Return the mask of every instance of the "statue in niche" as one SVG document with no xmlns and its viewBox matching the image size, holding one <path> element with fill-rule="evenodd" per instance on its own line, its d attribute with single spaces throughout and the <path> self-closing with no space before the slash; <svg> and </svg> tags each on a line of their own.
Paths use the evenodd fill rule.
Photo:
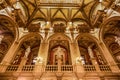
<svg viewBox="0 0 120 80">
<path fill-rule="evenodd" d="M 57 59 L 61 59 L 62 57 L 61 56 L 63 55 L 64 51 L 64 49 L 59 46 L 59 48 L 58 46 L 56 51 L 57 57 Z"/>
<path fill-rule="evenodd" d="M 3 35 L 0 35 L 0 44 L 1 44 L 4 37 Z"/>
<path fill-rule="evenodd" d="M 94 58 L 93 50 L 92 49 L 90 45 L 88 48 L 88 51 L 90 58 Z"/>
<path fill-rule="evenodd" d="M 27 58 L 29 54 L 31 51 L 31 50 L 30 46 L 28 46 L 25 51 L 25 57 Z"/>
<path fill-rule="evenodd" d="M 119 45 L 120 47 L 120 37 L 115 36 L 115 43 L 116 41 Z"/>
<path fill-rule="evenodd" d="M 61 60 L 61 64 L 63 64 L 64 60 L 63 61 L 64 56 L 64 52 L 65 50 L 59 46 L 59 47 L 56 48 L 55 51 L 56 49 L 55 54 L 55 64 L 58 64 L 58 59 L 60 59 Z"/>
</svg>

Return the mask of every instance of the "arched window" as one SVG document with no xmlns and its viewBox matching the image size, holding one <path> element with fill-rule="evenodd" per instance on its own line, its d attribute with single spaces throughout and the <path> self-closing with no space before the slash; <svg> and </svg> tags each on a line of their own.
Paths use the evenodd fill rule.
<svg viewBox="0 0 120 80">
<path fill-rule="evenodd" d="M 118 20 L 111 20 L 113 21 L 109 21 L 109 23 L 108 23 L 104 26 L 103 35 L 103 40 L 105 44 L 108 48 L 108 49 L 116 62 L 116 63 L 120 63 L 120 34 L 119 36 L 120 30 L 120 21 Z"/>
<path fill-rule="evenodd" d="M 17 32 L 16 34 L 17 29 L 16 31 L 17 26 L 15 26 L 15 25 L 9 17 L 4 16 L 0 16 L 0 61 L 1 63 L 3 59 L 9 49 L 15 40 L 16 38 Z"/>
<path fill-rule="evenodd" d="M 40 45 L 41 39 L 37 36 L 34 36 L 30 37 L 26 39 L 23 40 L 21 44 L 19 49 L 18 50 L 14 59 L 12 62 L 13 65 L 19 65 L 22 59 L 22 57 L 23 57 L 27 58 L 26 65 L 34 65 L 35 64 L 34 60 L 38 55 L 38 53 Z"/>
<path fill-rule="evenodd" d="M 93 58 L 96 59 L 96 60 L 99 65 L 103 65 L 106 64 L 105 58 L 103 56 L 99 48 L 94 40 L 88 37 L 83 36 L 85 37 L 80 37 L 78 40 L 78 44 L 81 56 L 82 60 L 81 58 L 82 62 L 82 64 L 87 65 L 92 65 L 92 61 L 91 61 Z"/>
<path fill-rule="evenodd" d="M 68 42 L 64 40 L 54 40 L 49 42 L 51 43 L 50 44 L 48 58 L 47 65 L 57 65 L 58 63 L 58 59 L 62 60 L 61 61 L 62 66 L 63 65 L 67 65 L 71 64 L 71 58 L 69 49 L 68 44 Z"/>
</svg>

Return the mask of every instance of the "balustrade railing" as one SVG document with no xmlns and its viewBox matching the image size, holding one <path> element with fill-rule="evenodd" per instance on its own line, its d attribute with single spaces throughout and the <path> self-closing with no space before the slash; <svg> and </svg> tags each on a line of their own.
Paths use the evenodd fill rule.
<svg viewBox="0 0 120 80">
<path fill-rule="evenodd" d="M 92 72 L 96 71 L 96 69 L 94 65 L 82 65 L 84 66 L 84 70 L 88 72 Z"/>
<path fill-rule="evenodd" d="M 110 72 L 111 70 L 109 66 L 107 65 L 101 65 L 99 66 L 100 70 L 100 71 L 105 72 Z"/>
<path fill-rule="evenodd" d="M 33 71 L 35 67 L 34 65 L 25 65 L 24 67 L 23 65 L 22 71 L 29 72 Z"/>
<path fill-rule="evenodd" d="M 61 71 L 73 71 L 73 66 L 71 65 L 62 65 L 61 67 Z"/>
<path fill-rule="evenodd" d="M 8 65 L 7 69 L 6 70 L 7 72 L 11 72 L 19 70 L 18 69 L 19 65 Z"/>
<path fill-rule="evenodd" d="M 47 65 L 45 69 L 45 71 L 48 71 L 53 72 L 58 71 L 58 66 L 56 65 Z"/>
<path fill-rule="evenodd" d="M 21 67 L 18 65 L 4 65 L 4 66 L 0 65 L 0 70 L 4 70 L 3 68 L 5 67 L 5 71 L 8 72 L 13 72 L 17 71 L 24 72 L 32 72 L 38 70 L 36 71 L 41 71 L 45 72 L 43 71 L 50 72 L 60 72 L 58 71 L 65 72 L 71 72 L 75 70 L 73 66 L 74 65 L 60 65 L 62 66 L 54 65 L 48 65 L 44 66 L 40 65 L 41 66 L 35 65 L 25 65 Z M 93 65 L 83 65 L 84 71 L 87 72 L 93 72 L 97 71 L 96 67 Z M 99 65 L 99 67 L 97 68 L 99 68 L 101 72 L 111 72 L 110 66 L 108 65 Z"/>
</svg>

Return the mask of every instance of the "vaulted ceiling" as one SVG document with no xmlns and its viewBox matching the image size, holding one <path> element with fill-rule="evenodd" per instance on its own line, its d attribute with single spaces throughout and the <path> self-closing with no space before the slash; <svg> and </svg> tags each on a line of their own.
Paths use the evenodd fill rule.
<svg viewBox="0 0 120 80">
<path fill-rule="evenodd" d="M 7 5 L 8 5 L 15 9 L 21 9 L 21 13 L 23 14 L 24 18 L 23 22 L 22 24 L 19 20 L 19 17 L 17 21 L 20 27 L 22 26 L 23 27 L 28 27 L 31 23 L 34 24 L 41 23 L 46 24 L 43 22 L 45 22 L 49 21 L 53 23 L 53 22 L 58 21 L 62 21 L 67 23 L 68 22 L 75 22 L 84 23 L 88 25 L 89 27 L 93 27 L 94 16 L 96 15 L 98 10 L 103 10 L 105 8 L 109 7 L 109 6 L 113 0 L 109 1 L 110 0 L 103 0 L 101 3 L 101 0 L 65 0 L 67 1 L 61 0 L 4 0 L 6 1 L 2 0 L 1 1 L 1 2 L 4 1 L 4 5 L 1 5 L 1 9 Z"/>
</svg>

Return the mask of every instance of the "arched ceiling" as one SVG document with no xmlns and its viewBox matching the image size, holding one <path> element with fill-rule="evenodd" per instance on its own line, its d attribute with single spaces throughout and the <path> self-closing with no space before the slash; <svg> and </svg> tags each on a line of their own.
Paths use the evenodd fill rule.
<svg viewBox="0 0 120 80">
<path fill-rule="evenodd" d="M 62 0 L 1 0 L 4 2 L 1 5 L 1 9 L 7 5 L 8 5 L 15 9 L 18 8 L 16 9 L 21 9 L 21 13 L 23 14 L 24 18 L 24 20 L 22 19 L 24 22 L 25 23 L 20 22 L 19 19 L 19 17 L 17 21 L 20 27 L 22 26 L 23 27 L 27 27 L 32 23 L 38 23 L 42 21 L 46 21 L 45 22 L 49 21 L 53 22 L 57 20 L 59 21 L 59 20 L 61 21 L 62 20 L 66 22 L 72 22 L 79 21 L 83 23 L 88 23 L 86 24 L 90 27 L 92 27 L 92 20 L 94 16 L 94 14 L 95 16 L 98 10 L 103 10 L 104 8 L 109 6 L 109 4 L 114 0 L 108 1 L 110 0 L 64 0 L 66 1 Z"/>
</svg>

